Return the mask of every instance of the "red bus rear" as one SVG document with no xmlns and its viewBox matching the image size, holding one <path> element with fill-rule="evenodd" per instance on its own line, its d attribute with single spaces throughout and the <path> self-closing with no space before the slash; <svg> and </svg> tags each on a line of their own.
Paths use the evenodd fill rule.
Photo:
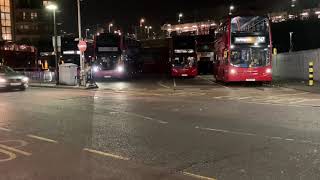
<svg viewBox="0 0 320 180">
<path fill-rule="evenodd" d="M 268 82 L 272 82 L 272 68 L 271 64 L 272 58 L 272 44 L 269 18 L 262 16 L 233 16 L 222 22 L 220 27 L 216 30 L 215 51 L 215 56 L 214 75 L 216 80 L 226 82 L 238 82 L 247 81 Z"/>
<path fill-rule="evenodd" d="M 193 36 L 175 36 L 171 39 L 170 44 L 170 52 L 171 72 L 171 76 L 174 77 L 196 77 L 198 74 L 196 58 L 197 57 L 196 52 L 196 46 L 195 37 Z"/>
</svg>

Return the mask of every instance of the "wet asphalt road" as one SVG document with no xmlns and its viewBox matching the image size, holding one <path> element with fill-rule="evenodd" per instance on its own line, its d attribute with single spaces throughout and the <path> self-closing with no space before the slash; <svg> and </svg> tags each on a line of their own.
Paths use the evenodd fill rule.
<svg viewBox="0 0 320 180">
<path fill-rule="evenodd" d="M 0 180 L 45 179 L 49 180 L 90 179 L 178 179 L 261 180 L 315 180 L 320 179 L 320 95 L 278 87 L 247 85 L 224 86 L 213 82 L 209 75 L 192 79 L 144 78 L 132 81 L 110 81 L 99 83 L 100 89 L 91 91 L 58 89 L 32 88 L 24 92 L 4 92 L 0 94 Z"/>
</svg>

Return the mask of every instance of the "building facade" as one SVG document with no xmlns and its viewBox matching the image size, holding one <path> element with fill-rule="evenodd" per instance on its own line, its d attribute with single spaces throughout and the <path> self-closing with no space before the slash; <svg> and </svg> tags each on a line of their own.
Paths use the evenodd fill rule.
<svg viewBox="0 0 320 180">
<path fill-rule="evenodd" d="M 53 24 L 52 17 L 52 13 L 47 11 L 44 7 L 53 1 L 45 0 L 13 0 L 13 15 L 14 25 L 13 29 L 14 33 L 14 40 L 17 42 L 35 45 L 38 46 L 40 41 L 48 39 L 52 36 L 52 29 Z"/>
<path fill-rule="evenodd" d="M 0 26 L 0 41 L 12 41 L 13 39 L 13 21 L 12 23 L 13 16 L 12 9 L 13 11 L 12 1 L 10 0 L 0 0 L 0 19 L 1 17 Z"/>
</svg>

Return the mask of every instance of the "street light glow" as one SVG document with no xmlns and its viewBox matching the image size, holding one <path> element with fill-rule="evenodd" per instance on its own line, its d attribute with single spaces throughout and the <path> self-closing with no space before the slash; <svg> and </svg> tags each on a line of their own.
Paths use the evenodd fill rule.
<svg viewBox="0 0 320 180">
<path fill-rule="evenodd" d="M 184 16 L 183 15 L 182 13 L 179 13 L 179 16 L 180 18 Z"/>
<path fill-rule="evenodd" d="M 236 8 L 232 5 L 231 4 L 230 9 L 231 11 L 235 9 Z"/>
<path fill-rule="evenodd" d="M 110 23 L 109 26 L 112 27 L 113 25 L 114 24 Z"/>
<path fill-rule="evenodd" d="M 143 18 L 141 18 L 140 23 L 144 23 L 145 21 L 145 19 Z"/>
<path fill-rule="evenodd" d="M 58 9 L 58 6 L 55 4 L 48 4 L 50 5 L 46 6 L 46 9 L 54 11 Z"/>
</svg>

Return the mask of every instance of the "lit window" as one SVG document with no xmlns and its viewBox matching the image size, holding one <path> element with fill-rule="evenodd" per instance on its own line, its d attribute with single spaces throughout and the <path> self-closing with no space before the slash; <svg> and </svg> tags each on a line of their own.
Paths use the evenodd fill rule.
<svg viewBox="0 0 320 180">
<path fill-rule="evenodd" d="M 9 0 L 0 0 L 0 15 L 1 21 L 0 19 L 1 32 L 0 36 L 1 34 L 2 39 L 7 40 L 12 40 L 12 35 L 11 18 L 11 5 Z"/>
<path fill-rule="evenodd" d="M 37 12 L 32 12 L 31 15 L 31 20 L 37 19 L 38 15 Z"/>
</svg>

